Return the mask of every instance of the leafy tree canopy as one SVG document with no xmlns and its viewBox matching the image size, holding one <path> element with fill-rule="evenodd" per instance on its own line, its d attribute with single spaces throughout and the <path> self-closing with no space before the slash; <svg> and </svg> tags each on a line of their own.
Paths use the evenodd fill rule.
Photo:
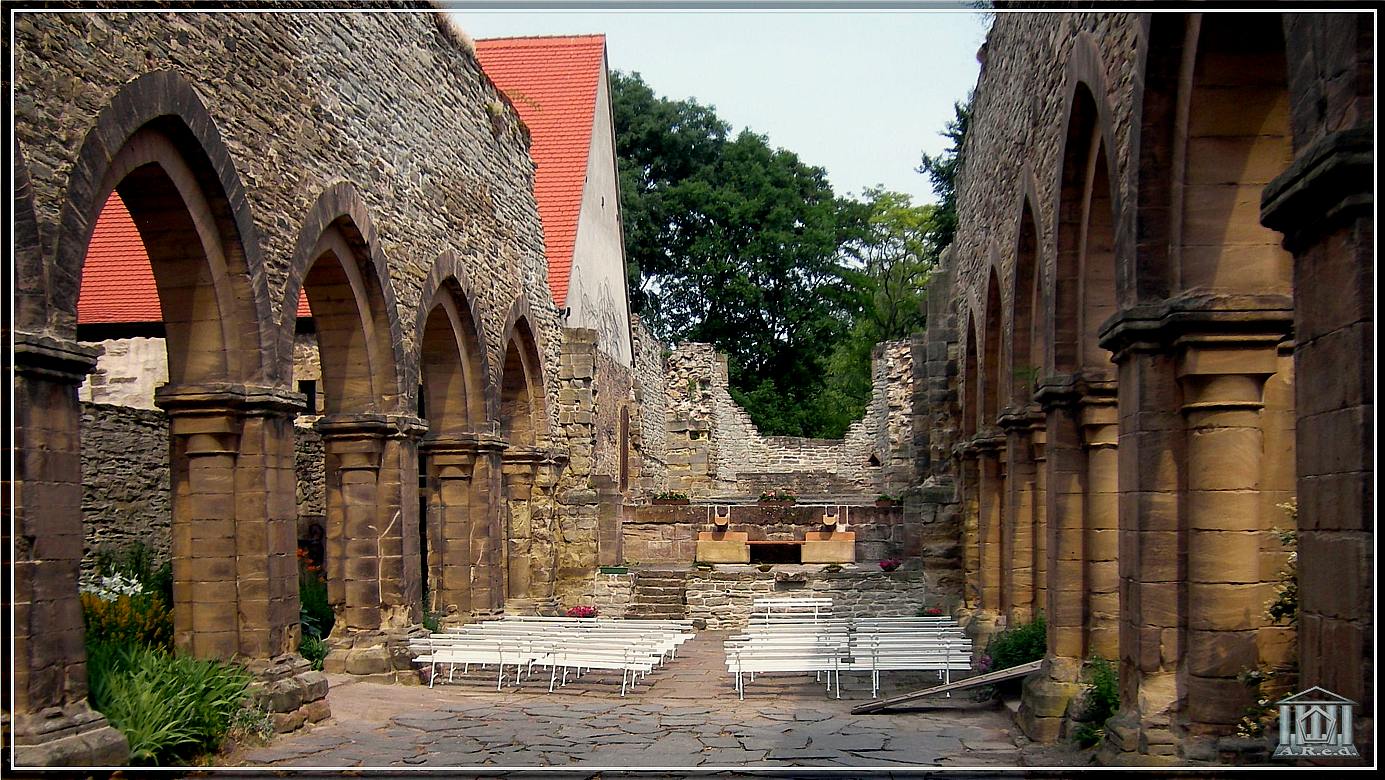
<svg viewBox="0 0 1385 780">
<path fill-rule="evenodd" d="M 631 301 L 657 336 L 666 342 L 703 341 L 727 354 L 732 393 L 765 434 L 839 437 L 862 412 L 870 393 L 870 350 L 878 340 L 903 337 L 922 326 L 922 294 L 939 249 L 939 216 L 934 206 L 914 206 L 906 195 L 875 189 L 859 200 L 836 197 L 823 169 L 803 163 L 793 152 L 772 147 L 767 138 L 747 130 L 735 135 L 710 106 L 658 97 L 639 75 L 613 72 L 611 82 Z"/>
</svg>

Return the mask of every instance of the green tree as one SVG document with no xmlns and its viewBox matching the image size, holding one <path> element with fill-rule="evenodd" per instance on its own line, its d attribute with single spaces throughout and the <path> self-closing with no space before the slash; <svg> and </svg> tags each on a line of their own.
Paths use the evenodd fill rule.
<svg viewBox="0 0 1385 780">
<path fill-rule="evenodd" d="M 933 189 L 939 199 L 933 240 L 940 249 L 950 244 L 955 236 L 958 219 L 955 184 L 958 173 L 964 162 L 964 142 L 971 120 L 974 95 L 974 89 L 965 100 L 954 103 L 955 117 L 948 122 L 941 135 L 951 140 L 951 145 L 941 154 L 934 156 L 923 153 L 921 164 L 916 170 L 928 176 Z"/>
<path fill-rule="evenodd" d="M 657 98 L 639 76 L 616 73 L 612 85 L 628 256 L 632 263 L 632 289 L 640 289 L 644 315 L 660 339 L 709 342 L 727 354 L 733 394 L 765 434 L 823 436 L 821 392 L 833 347 L 845 338 L 866 304 L 844 247 L 863 238 L 868 210 L 864 205 L 835 196 L 822 169 L 804 164 L 793 152 L 771 147 L 767 138 L 745 130 L 733 138 L 709 106 Z"/>
</svg>

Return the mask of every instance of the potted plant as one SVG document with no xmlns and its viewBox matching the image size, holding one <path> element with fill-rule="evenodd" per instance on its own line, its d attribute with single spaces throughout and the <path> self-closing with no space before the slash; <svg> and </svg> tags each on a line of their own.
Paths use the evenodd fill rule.
<svg viewBox="0 0 1385 780">
<path fill-rule="evenodd" d="M 886 558 L 888 559 L 883 559 L 878 563 L 883 572 L 891 572 L 899 568 L 902 563 L 901 559 Z"/>
<path fill-rule="evenodd" d="M 687 505 L 691 502 L 688 495 L 683 493 L 668 491 L 656 494 L 652 499 L 653 505 Z"/>
<path fill-rule="evenodd" d="M 889 508 L 893 506 L 895 502 L 895 498 L 891 495 L 882 493 L 877 498 L 875 502 L 875 506 L 881 508 Z"/>
<path fill-rule="evenodd" d="M 579 605 L 571 608 L 566 611 L 566 616 L 574 618 L 595 618 L 598 613 L 597 609 L 593 606 L 585 605 Z"/>
<path fill-rule="evenodd" d="M 918 613 L 918 616 L 923 617 L 940 617 L 944 614 L 942 608 L 934 606 L 935 607 L 921 607 Z"/>
<path fill-rule="evenodd" d="M 775 490 L 771 492 L 762 492 L 758 500 L 759 504 L 767 506 L 789 506 L 795 504 L 795 496 L 784 490 Z"/>
</svg>

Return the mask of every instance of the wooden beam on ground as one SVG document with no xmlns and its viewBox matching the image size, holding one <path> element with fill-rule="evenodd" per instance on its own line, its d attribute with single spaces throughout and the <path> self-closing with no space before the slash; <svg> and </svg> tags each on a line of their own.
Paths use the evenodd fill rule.
<svg viewBox="0 0 1385 780">
<path fill-rule="evenodd" d="M 1042 660 L 996 671 L 959 681 L 871 702 L 852 709 L 850 714 L 868 714 L 925 697 L 984 685 L 1024 676 L 1040 669 Z"/>
</svg>

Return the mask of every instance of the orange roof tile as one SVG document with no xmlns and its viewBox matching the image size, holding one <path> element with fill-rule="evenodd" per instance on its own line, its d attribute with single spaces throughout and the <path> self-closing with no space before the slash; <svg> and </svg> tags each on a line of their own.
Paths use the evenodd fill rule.
<svg viewBox="0 0 1385 780">
<path fill-rule="evenodd" d="M 565 306 L 592 134 L 598 84 L 604 66 L 605 44 L 603 35 L 477 39 L 476 52 L 484 70 L 511 101 L 531 133 L 531 154 L 536 164 L 535 195 L 544 230 L 549 268 L 549 284 L 557 307 Z"/>
<path fill-rule="evenodd" d="M 82 280 L 78 303 L 78 324 L 131 323 L 162 322 L 162 313 L 156 285 L 149 259 L 137 228 L 120 196 L 113 192 L 100 213 L 93 231 L 82 273 Z M 300 293 L 297 311 L 297 317 L 311 317 L 306 294 Z"/>
</svg>

